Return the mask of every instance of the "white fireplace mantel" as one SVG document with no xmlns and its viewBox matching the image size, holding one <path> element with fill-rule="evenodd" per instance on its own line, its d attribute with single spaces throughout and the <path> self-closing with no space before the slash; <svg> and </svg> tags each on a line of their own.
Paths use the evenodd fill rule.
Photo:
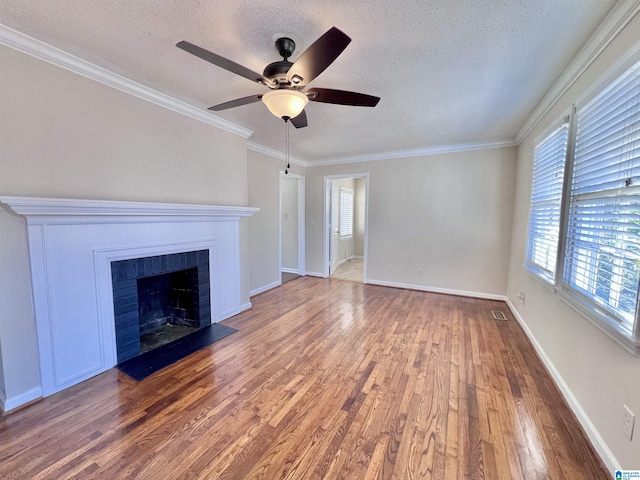
<svg viewBox="0 0 640 480">
<path fill-rule="evenodd" d="M 15 214 L 26 217 L 41 378 L 42 396 L 50 395 L 112 368 L 117 363 L 111 262 L 121 260 L 209 249 L 212 322 L 217 322 L 236 314 L 248 307 L 241 305 L 239 221 L 241 217 L 252 215 L 260 209 L 248 207 L 25 197 L 0 196 L 0 204 Z"/>
<path fill-rule="evenodd" d="M 14 213 L 24 216 L 32 223 L 47 223 L 39 217 L 47 217 L 51 222 L 53 217 L 122 217 L 141 216 L 158 217 L 158 216 L 175 218 L 199 216 L 217 218 L 251 216 L 260 209 L 250 207 L 163 203 L 115 201 L 76 199 L 8 196 L 0 196 L 0 203 L 7 205 Z"/>
</svg>

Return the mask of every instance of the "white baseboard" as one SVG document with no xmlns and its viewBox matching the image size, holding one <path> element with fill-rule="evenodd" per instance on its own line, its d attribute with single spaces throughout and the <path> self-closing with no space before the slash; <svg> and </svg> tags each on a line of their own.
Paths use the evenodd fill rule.
<svg viewBox="0 0 640 480">
<path fill-rule="evenodd" d="M 12 397 L 6 398 L 3 392 L 0 392 L 0 399 L 2 411 L 6 413 L 23 405 L 34 400 L 38 399 L 42 397 L 42 390 L 40 386 L 28 390 L 22 394 Z"/>
<path fill-rule="evenodd" d="M 271 283 L 253 290 L 252 289 L 249 293 L 251 298 L 252 297 L 277 287 L 281 285 L 281 281 L 279 279 L 278 281 Z"/>
<path fill-rule="evenodd" d="M 339 266 L 349 261 L 350 258 L 345 258 L 340 260 L 339 259 L 336 263 L 336 266 Z"/>
<path fill-rule="evenodd" d="M 315 272 L 310 272 L 308 271 L 304 274 L 307 276 L 323 278 L 325 278 L 323 273 Z"/>
<path fill-rule="evenodd" d="M 280 269 L 282 273 L 288 273 L 299 274 L 299 273 L 298 269 L 294 269 L 282 267 L 281 269 Z"/>
<path fill-rule="evenodd" d="M 391 282 L 367 278 L 365 283 L 370 284 L 384 286 L 414 290 L 453 295 L 477 298 L 486 299 L 506 301 L 506 297 L 503 295 L 492 294 L 479 292 L 466 291 L 419 285 Z"/>
<path fill-rule="evenodd" d="M 360 260 L 364 261 L 364 256 L 356 255 L 352 255 L 350 258 L 354 260 Z"/>
<path fill-rule="evenodd" d="M 614 456 L 592 422 L 567 384 L 532 332 L 511 301 L 507 297 L 506 302 L 509 308 L 529 339 L 537 353 L 549 372 L 555 383 L 560 390 L 566 401 L 582 426 L 595 449 L 598 453 L 610 472 L 620 470 L 620 464 Z"/>
<path fill-rule="evenodd" d="M 248 309 L 252 308 L 251 302 L 248 302 L 233 309 L 223 312 L 221 312 L 219 318 L 217 322 L 211 322 L 214 323 L 218 323 L 232 317 L 237 315 Z"/>
</svg>

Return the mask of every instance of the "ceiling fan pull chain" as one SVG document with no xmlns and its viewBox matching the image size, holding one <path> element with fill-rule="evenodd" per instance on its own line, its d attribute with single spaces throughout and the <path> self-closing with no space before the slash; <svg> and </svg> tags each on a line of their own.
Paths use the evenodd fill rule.
<svg viewBox="0 0 640 480">
<path fill-rule="evenodd" d="M 286 144 L 285 151 L 285 159 L 287 163 L 287 166 L 285 170 L 285 175 L 288 175 L 288 169 L 290 168 L 289 163 L 289 123 L 285 117 L 285 146 Z"/>
<path fill-rule="evenodd" d="M 289 162 L 290 156 L 290 130 L 289 123 L 291 122 L 287 122 L 286 130 L 287 138 L 287 169 L 290 169 L 290 160 Z"/>
</svg>

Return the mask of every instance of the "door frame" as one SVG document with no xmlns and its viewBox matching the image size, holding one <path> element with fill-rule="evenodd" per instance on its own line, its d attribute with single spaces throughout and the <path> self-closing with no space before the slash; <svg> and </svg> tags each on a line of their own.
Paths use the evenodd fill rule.
<svg viewBox="0 0 640 480">
<path fill-rule="evenodd" d="M 282 186 L 283 178 L 291 178 L 297 180 L 298 213 L 297 224 L 298 247 L 297 258 L 297 275 L 306 276 L 306 269 L 305 218 L 305 177 L 301 175 L 291 173 L 285 174 L 284 171 L 280 171 L 279 180 L 279 187 L 278 198 L 279 206 L 278 210 L 279 214 L 278 229 L 278 243 L 279 247 L 278 252 L 279 277 L 282 272 Z"/>
<path fill-rule="evenodd" d="M 324 175 L 324 202 L 323 243 L 323 278 L 329 277 L 329 265 L 330 231 L 330 216 L 331 186 L 332 180 L 351 178 L 357 179 L 362 177 L 365 181 L 365 185 L 364 240 L 363 283 L 367 283 L 368 247 L 369 206 L 369 173 L 354 173 L 335 175 Z"/>
</svg>

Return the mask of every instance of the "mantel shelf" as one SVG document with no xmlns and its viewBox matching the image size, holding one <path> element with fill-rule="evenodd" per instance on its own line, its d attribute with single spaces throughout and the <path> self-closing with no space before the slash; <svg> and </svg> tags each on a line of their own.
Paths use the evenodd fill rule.
<svg viewBox="0 0 640 480">
<path fill-rule="evenodd" d="M 36 216 L 57 217 L 79 217 L 128 216 L 177 217 L 231 217 L 250 216 L 257 212 L 258 208 L 238 206 L 228 206 L 161 203 L 116 201 L 73 199 L 8 196 L 0 196 L 0 203 L 5 205 L 16 214 L 28 217 Z"/>
</svg>

